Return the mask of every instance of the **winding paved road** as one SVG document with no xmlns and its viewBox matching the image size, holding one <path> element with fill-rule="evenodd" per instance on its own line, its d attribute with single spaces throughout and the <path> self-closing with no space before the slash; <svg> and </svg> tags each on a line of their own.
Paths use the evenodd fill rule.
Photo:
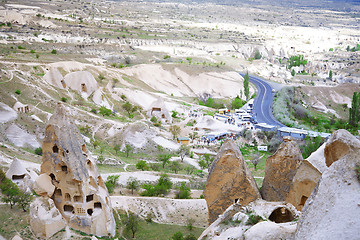
<svg viewBox="0 0 360 240">
<path fill-rule="evenodd" d="M 272 86 L 265 80 L 259 77 L 253 75 L 249 75 L 249 81 L 256 85 L 258 91 L 256 97 L 254 101 L 253 114 L 255 117 L 258 123 L 264 123 L 275 126 L 279 127 L 283 127 L 286 126 L 277 121 L 273 115 L 272 110 L 272 106 L 274 98 L 274 95 Z M 244 74 L 240 73 L 240 75 L 244 77 Z"/>
</svg>

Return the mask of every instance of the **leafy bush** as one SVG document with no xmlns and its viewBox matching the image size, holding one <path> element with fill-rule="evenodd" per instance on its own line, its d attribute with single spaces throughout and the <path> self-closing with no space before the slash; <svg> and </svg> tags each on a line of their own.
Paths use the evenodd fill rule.
<svg viewBox="0 0 360 240">
<path fill-rule="evenodd" d="M 244 104 L 242 100 L 238 95 L 237 97 L 235 97 L 231 104 L 231 109 L 237 109 L 241 108 Z"/>
<path fill-rule="evenodd" d="M 170 58 L 170 56 L 168 55 L 166 55 L 162 58 L 165 60 Z"/>
<path fill-rule="evenodd" d="M 298 55 L 296 56 L 291 56 L 289 60 L 288 61 L 288 69 L 291 69 L 291 67 L 296 66 L 301 66 L 301 65 L 305 66 L 307 64 L 307 60 L 305 60 L 303 55 Z"/>
<path fill-rule="evenodd" d="M 61 97 L 61 99 L 59 99 L 63 102 L 67 102 L 67 98 L 65 97 Z"/>
<path fill-rule="evenodd" d="M 148 170 L 149 167 L 148 166 L 146 161 L 145 160 L 141 160 L 136 164 L 136 168 L 143 171 Z"/>
<path fill-rule="evenodd" d="M 190 199 L 191 197 L 191 192 L 190 188 L 187 187 L 185 182 L 182 182 L 178 190 L 175 194 L 175 199 Z"/>
<path fill-rule="evenodd" d="M 21 93 L 21 92 L 18 88 L 15 92 L 15 94 L 20 95 Z"/>
<path fill-rule="evenodd" d="M 106 108 L 107 107 L 102 106 L 101 108 L 100 106 L 99 113 L 104 116 L 109 116 L 113 114 L 111 110 Z"/>
<path fill-rule="evenodd" d="M 146 196 L 153 196 L 166 195 L 172 187 L 172 183 L 170 179 L 167 174 L 162 174 L 157 182 L 157 184 L 156 185 L 148 184 L 144 184 L 143 187 L 145 190 L 139 195 Z"/>
<path fill-rule="evenodd" d="M 115 187 L 117 186 L 117 182 L 120 176 L 118 175 L 112 175 L 108 176 L 106 181 L 105 184 L 106 188 L 107 186 L 108 191 L 110 194 L 114 192 Z"/>
<path fill-rule="evenodd" d="M 157 118 L 154 116 L 152 116 L 150 120 L 151 122 L 156 123 L 157 123 Z"/>
<path fill-rule="evenodd" d="M 183 240 L 183 233 L 179 231 L 180 232 L 176 232 L 171 238 L 171 240 Z"/>
<path fill-rule="evenodd" d="M 51 54 L 57 54 L 57 50 L 53 49 L 51 52 Z"/>
<path fill-rule="evenodd" d="M 42 156 L 43 152 L 41 147 L 39 147 L 35 149 L 35 154 Z"/>
<path fill-rule="evenodd" d="M 323 142 L 320 136 L 318 136 L 314 138 L 307 136 L 306 136 L 304 140 L 305 140 L 305 144 L 302 151 L 302 155 L 304 159 L 308 158 L 311 154 L 319 148 Z"/>
<path fill-rule="evenodd" d="M 254 57 L 257 61 L 258 60 L 261 59 L 262 55 L 260 54 L 259 50 L 256 50 Z"/>
<path fill-rule="evenodd" d="M 246 225 L 254 225 L 258 223 L 259 222 L 264 220 L 261 216 L 254 214 L 251 212 L 250 212 L 246 214 L 250 217 L 249 218 L 246 223 Z"/>
</svg>

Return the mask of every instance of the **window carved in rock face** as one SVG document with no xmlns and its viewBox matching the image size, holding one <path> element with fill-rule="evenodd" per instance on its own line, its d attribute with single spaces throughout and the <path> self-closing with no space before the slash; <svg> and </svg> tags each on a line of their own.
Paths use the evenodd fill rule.
<svg viewBox="0 0 360 240">
<path fill-rule="evenodd" d="M 99 186 L 100 186 L 104 188 L 104 186 L 105 188 L 104 183 L 102 179 L 101 176 L 98 176 L 97 181 Z"/>
<path fill-rule="evenodd" d="M 82 196 L 78 195 L 75 195 L 74 198 L 74 202 L 82 202 L 82 198 L 83 200 Z"/>
<path fill-rule="evenodd" d="M 71 201 L 71 197 L 69 193 L 65 193 L 65 200 L 67 201 Z"/>
<path fill-rule="evenodd" d="M 61 166 L 61 170 L 66 173 L 68 172 L 67 166 Z"/>
<path fill-rule="evenodd" d="M 20 180 L 25 178 L 25 174 L 21 175 L 12 175 L 12 180 Z"/>
<path fill-rule="evenodd" d="M 59 149 L 56 144 L 55 144 L 52 149 L 53 151 L 53 153 L 58 153 L 59 151 Z"/>
<path fill-rule="evenodd" d="M 301 198 L 300 205 L 299 203 L 300 206 L 304 206 L 306 202 L 306 201 L 308 198 L 308 197 L 303 195 Z"/>
<path fill-rule="evenodd" d="M 77 213 L 80 214 L 85 214 L 85 209 L 81 208 L 77 208 Z"/>
<path fill-rule="evenodd" d="M 82 146 L 82 151 L 85 152 L 87 151 L 86 146 L 84 143 Z"/>
<path fill-rule="evenodd" d="M 92 193 L 91 195 L 87 195 L 86 198 L 86 202 L 94 201 L 93 200 L 94 195 Z"/>
<path fill-rule="evenodd" d="M 73 210 L 74 212 L 74 207 L 70 205 L 64 205 L 63 208 L 65 213 L 74 213 Z"/>
<path fill-rule="evenodd" d="M 99 202 L 95 202 L 94 204 L 94 208 L 102 208 L 102 204 Z"/>
<path fill-rule="evenodd" d="M 52 173 L 48 176 L 50 176 L 51 180 L 55 180 L 56 181 L 55 175 Z"/>
<path fill-rule="evenodd" d="M 57 188 L 55 191 L 55 195 L 58 196 L 62 196 L 62 192 L 61 189 Z"/>
</svg>

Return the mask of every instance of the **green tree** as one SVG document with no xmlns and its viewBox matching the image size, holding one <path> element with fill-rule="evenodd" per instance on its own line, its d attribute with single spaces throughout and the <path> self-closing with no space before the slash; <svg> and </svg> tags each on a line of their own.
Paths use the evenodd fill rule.
<svg viewBox="0 0 360 240">
<path fill-rule="evenodd" d="M 247 72 L 244 77 L 244 84 L 243 82 L 244 90 L 244 94 L 246 97 L 246 101 L 250 100 L 249 99 L 249 76 L 248 72 Z"/>
<path fill-rule="evenodd" d="M 174 171 L 175 174 L 182 169 L 182 165 L 177 161 L 172 161 L 170 165 L 170 168 L 173 172 Z"/>
<path fill-rule="evenodd" d="M 211 155 L 207 153 L 203 155 L 202 158 L 205 162 L 208 169 L 209 165 L 210 166 L 214 159 L 215 158 L 211 156 Z"/>
<path fill-rule="evenodd" d="M 108 176 L 106 181 L 105 184 L 106 188 L 107 186 L 108 191 L 110 194 L 114 192 L 115 187 L 118 185 L 117 182 L 120 176 L 118 175 L 112 175 Z"/>
<path fill-rule="evenodd" d="M 2 192 L 3 196 L 2 197 L 2 201 L 6 203 L 9 203 L 11 208 L 12 209 L 14 205 L 18 202 L 20 193 L 18 186 L 9 179 L 8 178 L 4 178 L 0 184 L 0 188 Z"/>
<path fill-rule="evenodd" d="M 136 167 L 138 169 L 144 171 L 148 169 L 149 168 L 146 161 L 145 160 L 141 160 L 137 162 Z"/>
<path fill-rule="evenodd" d="M 139 182 L 136 178 L 132 177 L 129 177 L 127 183 L 126 188 L 130 190 L 131 190 L 131 194 L 133 195 L 133 191 L 138 189 L 139 187 Z"/>
<path fill-rule="evenodd" d="M 35 149 L 35 154 L 42 156 L 43 153 L 42 148 L 43 147 L 39 147 Z"/>
<path fill-rule="evenodd" d="M 187 225 L 186 226 L 189 231 L 192 231 L 193 229 L 194 219 L 190 218 L 188 218 L 187 221 Z"/>
<path fill-rule="evenodd" d="M 330 70 L 329 73 L 329 79 L 332 80 L 333 74 L 332 70 Z"/>
<path fill-rule="evenodd" d="M 179 126 L 175 125 L 171 125 L 169 129 L 173 136 L 173 139 L 177 139 L 175 138 L 180 134 L 181 130 L 181 128 Z"/>
<path fill-rule="evenodd" d="M 131 211 L 125 219 L 124 222 L 125 226 L 125 230 L 131 232 L 133 240 L 135 237 L 135 235 L 138 229 L 139 223 L 139 217 L 134 213 L 132 212 Z"/>
<path fill-rule="evenodd" d="M 255 53 L 254 58 L 257 60 L 261 59 L 262 55 L 261 54 L 258 49 L 257 51 L 256 49 Z"/>
<path fill-rule="evenodd" d="M 113 114 L 111 110 L 106 108 L 107 107 L 102 106 L 101 108 L 100 106 L 99 113 L 104 116 L 109 116 Z"/>
<path fill-rule="evenodd" d="M 294 78 L 295 75 L 295 71 L 296 70 L 292 69 L 291 74 Z"/>
<path fill-rule="evenodd" d="M 128 158 L 130 153 L 132 152 L 133 148 L 130 144 L 126 144 L 125 147 L 125 151 L 127 159 Z"/>
<path fill-rule="evenodd" d="M 234 109 L 238 109 L 242 107 L 243 105 L 242 99 L 238 96 L 236 97 L 235 97 L 231 104 L 231 108 Z"/>
<path fill-rule="evenodd" d="M 190 197 L 191 195 L 191 191 L 189 187 L 187 187 L 185 182 L 182 182 L 178 190 L 175 194 L 175 199 L 188 199 L 192 198 Z"/>
<path fill-rule="evenodd" d="M 186 145 L 182 144 L 179 149 L 178 152 L 179 156 L 181 160 L 181 162 L 183 162 L 185 157 L 186 156 L 190 154 L 190 147 Z"/>
<path fill-rule="evenodd" d="M 23 193 L 21 192 L 18 197 L 18 202 L 21 207 L 25 213 L 27 211 L 33 198 L 33 195 L 29 193 Z"/>
<path fill-rule="evenodd" d="M 353 125 L 351 126 L 356 126 L 358 123 L 360 119 L 360 93 L 354 91 L 352 101 L 352 106 L 349 110 L 349 124 Z"/>
<path fill-rule="evenodd" d="M 158 160 L 158 161 L 162 162 L 162 167 L 164 168 L 167 163 L 169 163 L 171 156 L 170 154 L 160 154 L 160 156 L 159 154 L 157 158 Z"/>
<path fill-rule="evenodd" d="M 159 192 L 159 194 L 163 194 L 163 195 L 167 194 L 172 187 L 173 184 L 170 179 L 168 175 L 166 174 L 161 174 L 157 184 L 157 192 Z"/>
<path fill-rule="evenodd" d="M 116 154 L 117 154 L 121 147 L 119 144 L 117 144 L 112 148 L 115 150 Z"/>
<path fill-rule="evenodd" d="M 132 114 L 138 109 L 137 106 L 133 106 L 130 102 L 126 101 L 128 102 L 125 102 L 122 106 L 124 110 L 128 113 L 129 118 L 131 118 Z"/>
<path fill-rule="evenodd" d="M 208 167 L 206 161 L 202 158 L 200 158 L 198 162 L 199 165 L 202 170 L 203 168 L 203 170 L 207 168 Z"/>
<path fill-rule="evenodd" d="M 100 145 L 100 141 L 98 139 L 94 138 L 92 139 L 90 140 L 92 141 L 90 141 L 94 148 L 95 150 L 96 148 L 96 147 Z"/>
</svg>

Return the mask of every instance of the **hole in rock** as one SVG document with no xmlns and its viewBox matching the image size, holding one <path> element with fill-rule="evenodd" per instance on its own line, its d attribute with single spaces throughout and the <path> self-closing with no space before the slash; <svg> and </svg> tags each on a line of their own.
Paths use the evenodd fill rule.
<svg viewBox="0 0 360 240">
<path fill-rule="evenodd" d="M 293 213 L 288 209 L 284 207 L 279 207 L 274 210 L 269 217 L 269 221 L 270 220 L 276 223 L 283 223 L 292 221 L 294 218 Z"/>
</svg>

